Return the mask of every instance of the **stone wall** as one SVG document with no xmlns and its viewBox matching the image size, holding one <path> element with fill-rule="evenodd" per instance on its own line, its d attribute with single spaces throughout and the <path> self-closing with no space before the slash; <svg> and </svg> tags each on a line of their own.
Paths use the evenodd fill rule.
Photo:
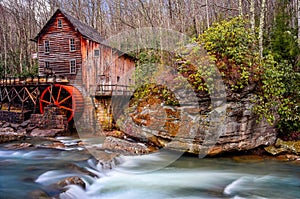
<svg viewBox="0 0 300 199">
<path fill-rule="evenodd" d="M 59 108 L 55 106 L 49 106 L 44 108 L 44 114 L 32 114 L 31 117 L 30 122 L 31 120 L 31 125 L 34 126 L 38 127 L 40 129 L 63 129 L 67 130 L 68 124 L 66 116 L 61 114 Z"/>
<path fill-rule="evenodd" d="M 111 103 L 111 99 L 110 97 L 108 98 L 95 98 L 95 109 L 96 117 L 100 126 L 102 130 L 111 130 L 113 127 L 113 119 L 112 112 L 111 107 L 112 109 Z"/>
<path fill-rule="evenodd" d="M 31 111 L 24 111 L 23 113 L 20 111 L 12 111 L 0 110 L 0 116 L 1 120 L 8 122 L 17 123 L 21 123 L 26 120 L 29 119 L 30 115 L 33 112 Z"/>
</svg>

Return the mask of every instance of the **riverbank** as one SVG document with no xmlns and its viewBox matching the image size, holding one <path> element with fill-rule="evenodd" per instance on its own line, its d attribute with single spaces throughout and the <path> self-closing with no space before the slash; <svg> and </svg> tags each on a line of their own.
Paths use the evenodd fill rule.
<svg viewBox="0 0 300 199">
<path fill-rule="evenodd" d="M 147 199 L 160 198 L 231 198 L 238 197 L 247 198 L 251 197 L 278 198 L 283 196 L 279 189 L 285 188 L 285 197 L 294 198 L 299 195 L 300 177 L 300 160 L 289 161 L 268 156 L 261 156 L 246 154 L 234 156 L 212 157 L 200 158 L 194 155 L 186 154 L 179 156 L 169 151 L 160 152 L 138 156 L 126 156 L 97 149 L 98 155 L 88 149 L 99 147 L 90 140 L 83 140 L 72 137 L 57 137 L 55 142 L 65 143 L 66 147 L 57 149 L 38 147 L 31 141 L 34 146 L 24 149 L 7 149 L 4 144 L 0 144 L 0 171 L 1 177 L 0 196 L 4 196 L 9 199 L 18 198 L 47 199 L 51 198 L 74 199 L 93 199 L 129 198 L 133 199 L 142 197 Z M 80 147 L 81 142 L 90 143 L 89 147 Z M 53 138 L 46 142 L 54 142 Z M 40 144 L 45 141 L 38 141 Z"/>
<path fill-rule="evenodd" d="M 54 128 L 40 129 L 36 122 L 28 120 L 20 124 L 16 124 L 0 121 L 0 143 L 3 148 L 10 150 L 20 150 L 30 148 L 44 148 L 69 150 L 70 146 L 73 147 L 89 148 L 97 146 L 96 148 L 100 150 L 106 150 L 124 155 L 142 155 L 165 150 L 165 148 L 159 148 L 153 146 L 146 143 L 131 139 L 127 134 L 121 131 L 114 130 L 112 131 L 101 131 L 101 133 L 95 133 L 93 134 L 89 133 L 79 134 L 70 132 L 63 124 L 59 129 L 54 125 L 47 124 Z M 213 153 L 207 154 L 207 157 L 225 157 L 239 155 L 251 155 L 264 157 L 274 159 L 278 158 L 280 160 L 291 161 L 300 159 L 300 148 L 299 133 L 294 133 L 293 136 L 296 140 L 291 140 L 292 136 L 281 136 L 275 139 L 275 144 L 268 146 L 260 146 L 247 150 L 236 150 L 226 151 L 222 153 Z M 55 137 L 67 136 L 74 141 L 72 144 L 63 142 Z M 213 148 L 216 146 L 210 146 Z M 173 150 L 167 148 L 167 150 Z"/>
<path fill-rule="evenodd" d="M 6 122 L 0 122 L 0 166 L 4 171 L 2 180 L 6 178 L 5 171 L 11 171 L 18 170 L 17 174 L 11 173 L 6 184 L 0 187 L 0 193 L 8 198 L 12 197 L 39 199 L 58 198 L 66 199 L 81 198 L 97 198 L 103 195 L 103 185 L 102 178 L 111 181 L 108 176 L 113 175 L 112 182 L 121 176 L 122 186 L 127 187 L 126 178 L 132 178 L 131 174 L 159 173 L 170 167 L 174 169 L 174 173 L 165 172 L 162 176 L 168 179 L 170 175 L 174 175 L 190 165 L 194 165 L 191 172 L 188 168 L 188 173 L 183 172 L 182 175 L 187 175 L 197 184 L 197 180 L 189 176 L 189 171 L 200 177 L 205 177 L 198 174 L 202 172 L 203 162 L 209 168 L 214 167 L 216 162 L 221 167 L 227 164 L 237 167 L 251 165 L 259 168 L 263 165 L 275 165 L 276 169 L 281 167 L 294 169 L 284 173 L 299 171 L 300 167 L 299 146 L 299 141 L 283 140 L 278 137 L 274 145 L 257 147 L 250 150 L 225 152 L 214 155 L 209 155 L 204 158 L 195 154 L 155 148 L 127 137 L 125 133 L 118 131 L 110 131 L 93 134 L 71 134 L 64 128 L 58 129 L 41 129 L 29 120 L 19 124 L 14 124 Z M 233 185 L 246 182 L 252 184 L 265 176 L 232 172 L 228 174 L 221 169 L 210 177 L 221 174 L 227 179 L 222 183 L 223 189 L 211 190 L 207 193 L 201 193 L 204 197 L 229 198 L 237 191 L 241 196 L 240 190 L 232 191 Z M 31 187 L 24 197 L 20 192 L 20 196 L 14 194 L 9 186 L 15 186 L 12 190 L 19 192 L 29 185 Z M 152 178 L 145 177 L 149 183 L 154 183 Z M 284 184 L 285 176 L 277 179 Z M 115 192 L 104 182 L 108 190 Z M 137 192 L 133 188 L 134 195 L 137 199 Z M 210 186 L 214 187 L 217 182 L 212 182 Z M 174 186 L 180 187 L 183 185 L 174 183 Z M 188 184 L 189 188 L 195 186 L 192 184 Z M 296 180 L 287 177 L 288 181 Z M 175 166 L 179 160 L 180 166 Z M 120 196 L 118 192 L 112 195 Z M 17 185 L 10 185 L 17 181 Z M 202 162 L 197 165 L 193 162 Z M 38 162 L 42 168 L 37 167 Z M 139 191 L 139 186 L 134 183 Z M 104 190 L 104 198 L 107 196 Z M 203 167 L 206 173 L 207 168 Z M 94 194 L 98 190 L 99 194 Z M 136 178 L 143 181 L 144 179 Z M 159 194 L 156 196 L 164 196 Z"/>
</svg>

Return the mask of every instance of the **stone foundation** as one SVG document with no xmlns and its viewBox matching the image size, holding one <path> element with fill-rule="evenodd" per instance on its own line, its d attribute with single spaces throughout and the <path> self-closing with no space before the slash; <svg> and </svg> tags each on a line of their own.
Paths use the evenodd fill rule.
<svg viewBox="0 0 300 199">
<path fill-rule="evenodd" d="M 23 113 L 20 111 L 12 111 L 0 110 L 0 117 L 2 121 L 4 121 L 14 123 L 21 123 L 26 120 L 30 118 L 30 113 L 31 115 L 32 111 L 24 111 Z"/>
<path fill-rule="evenodd" d="M 68 124 L 66 116 L 62 115 L 60 112 L 58 107 L 52 106 L 45 107 L 44 114 L 32 114 L 31 117 L 31 124 L 32 126 L 36 126 L 40 129 L 63 129 L 67 130 Z"/>
</svg>

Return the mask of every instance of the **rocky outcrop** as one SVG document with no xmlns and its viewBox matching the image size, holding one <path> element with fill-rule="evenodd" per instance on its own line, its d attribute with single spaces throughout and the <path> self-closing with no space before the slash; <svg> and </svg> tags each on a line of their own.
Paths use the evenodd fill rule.
<svg viewBox="0 0 300 199">
<path fill-rule="evenodd" d="M 257 122 L 258 118 L 252 111 L 254 95 L 246 94 L 237 99 L 221 104 L 215 108 L 211 108 L 210 98 L 199 102 L 199 106 L 192 105 L 170 106 L 165 106 L 162 100 L 159 96 L 149 96 L 139 101 L 136 105 L 131 107 L 124 116 L 117 123 L 120 128 L 126 135 L 125 137 L 145 144 L 152 147 L 169 149 L 198 154 L 216 155 L 224 152 L 241 151 L 249 150 L 261 146 L 268 146 L 275 142 L 277 134 L 276 129 L 264 120 Z M 112 143 L 108 148 L 126 148 L 127 143 L 122 140 L 113 140 L 109 138 Z M 143 149 L 146 153 L 148 151 Z"/>
<path fill-rule="evenodd" d="M 62 189 L 67 186 L 70 185 L 77 185 L 84 189 L 86 188 L 86 184 L 85 183 L 81 178 L 77 176 L 72 176 L 74 177 L 69 177 L 60 181 L 57 183 L 58 187 L 60 187 Z"/>
<path fill-rule="evenodd" d="M 114 151 L 119 152 L 123 154 L 129 155 L 146 154 L 150 152 L 150 150 L 145 144 L 141 143 L 132 142 L 125 140 L 113 137 L 107 137 L 104 142 L 102 146 L 103 149 L 113 150 Z"/>
<path fill-rule="evenodd" d="M 31 133 L 30 132 L 30 136 L 37 137 L 52 137 L 61 136 L 65 134 L 65 130 L 63 129 L 42 129 L 36 128 L 38 129 L 33 129 Z"/>
<path fill-rule="evenodd" d="M 273 155 L 287 154 L 292 153 L 290 154 L 300 155 L 300 141 L 284 141 L 278 138 L 275 144 L 271 146 L 265 147 L 265 150 L 269 153 Z"/>
<path fill-rule="evenodd" d="M 6 149 L 11 150 L 15 150 L 28 149 L 28 148 L 33 146 L 32 144 L 28 143 L 11 143 L 13 144 L 8 144 L 3 147 Z"/>
<path fill-rule="evenodd" d="M 25 139 L 26 135 L 25 133 L 21 132 L 16 132 L 12 131 L 8 132 L 1 132 L 1 129 L 0 131 L 0 143 L 10 142 L 13 141 L 17 141 Z"/>
</svg>

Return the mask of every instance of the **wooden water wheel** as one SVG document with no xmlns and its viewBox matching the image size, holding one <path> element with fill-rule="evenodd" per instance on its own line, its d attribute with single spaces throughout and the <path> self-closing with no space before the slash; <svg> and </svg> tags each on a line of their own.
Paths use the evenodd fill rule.
<svg viewBox="0 0 300 199">
<path fill-rule="evenodd" d="M 62 113 L 67 116 L 67 119 L 69 123 L 74 117 L 79 118 L 83 111 L 84 105 L 84 100 L 79 90 L 72 86 L 68 86 L 59 84 L 55 84 L 52 86 L 50 86 L 45 89 L 42 93 L 40 99 L 40 110 L 43 115 L 44 111 L 44 108 L 49 105 L 53 104 L 58 107 L 59 107 Z"/>
</svg>

